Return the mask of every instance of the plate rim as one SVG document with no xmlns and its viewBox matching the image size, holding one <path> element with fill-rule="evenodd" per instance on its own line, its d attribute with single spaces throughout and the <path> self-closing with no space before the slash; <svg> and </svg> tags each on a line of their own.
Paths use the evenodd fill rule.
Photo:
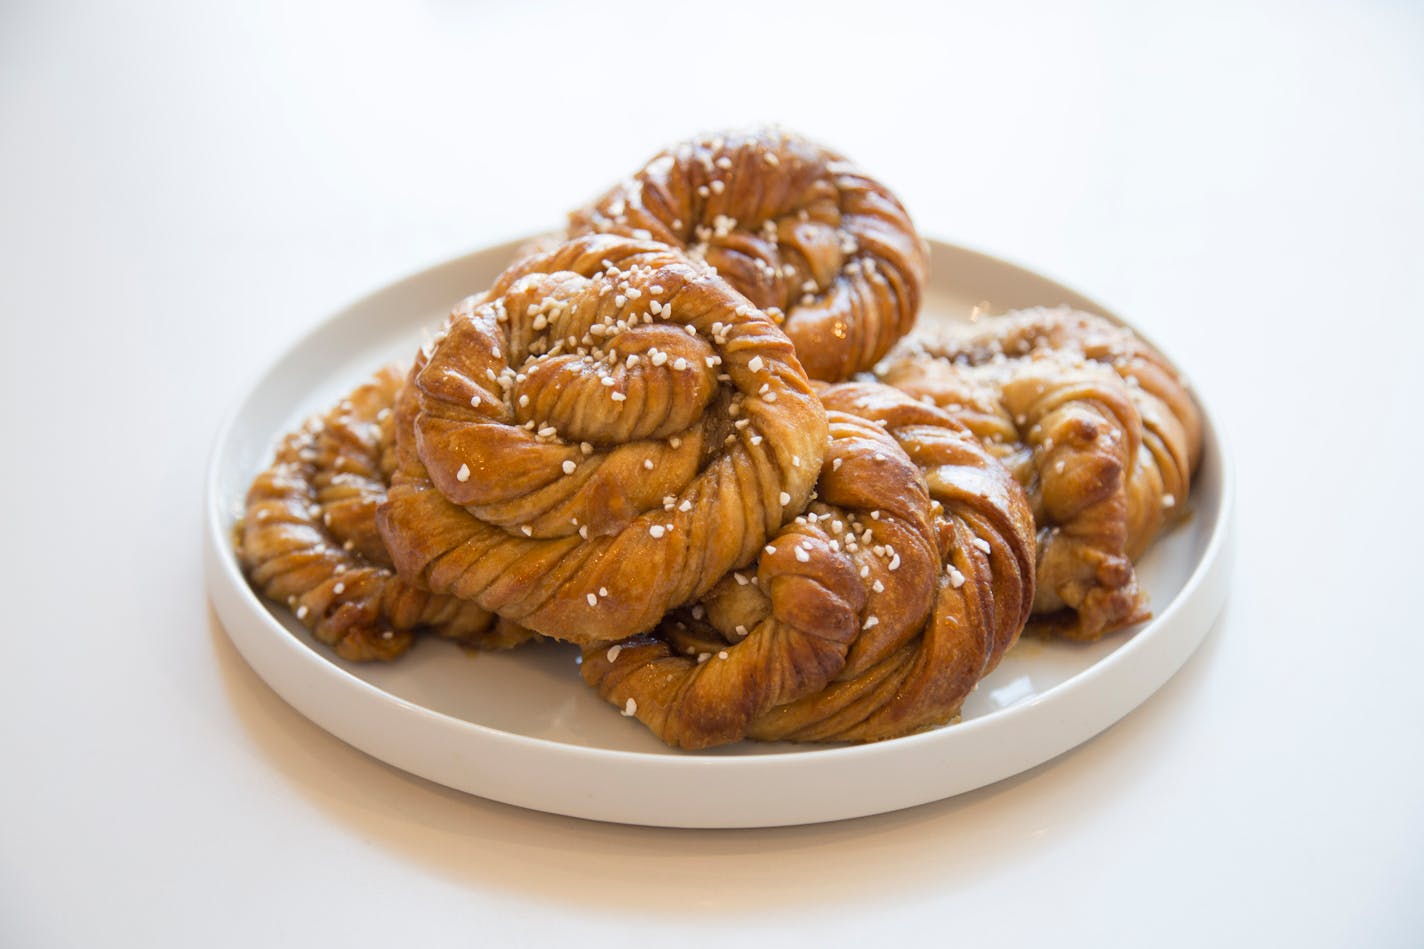
<svg viewBox="0 0 1424 949">
<path fill-rule="evenodd" d="M 290 634 L 248 584 L 238 565 L 224 521 L 230 509 L 221 489 L 234 431 L 267 379 L 330 327 L 388 295 L 394 296 L 499 254 L 510 256 L 523 241 L 515 240 L 487 246 L 434 264 L 373 289 L 309 326 L 261 366 L 221 421 L 210 450 L 206 481 L 205 572 L 209 596 L 226 634 L 260 678 L 305 717 L 353 747 L 413 774 L 466 792 L 520 806 L 577 817 L 654 826 L 711 827 L 781 826 L 867 816 L 948 797 L 997 782 L 1069 751 L 1133 711 L 1175 673 L 1205 637 L 1225 600 L 1235 506 L 1235 486 L 1229 450 L 1208 397 L 1184 374 L 1203 412 L 1205 449 L 1198 484 L 1210 464 L 1218 484 L 1216 514 L 1200 554 L 1180 589 L 1127 641 L 1086 668 L 1026 700 L 962 722 L 880 742 L 789 749 L 771 754 L 684 754 L 595 747 L 511 732 L 455 716 L 394 695 L 332 662 Z M 939 743 L 971 743 L 988 730 L 1014 731 L 1026 717 L 1071 704 L 1072 695 L 1094 691 L 1094 683 L 1113 676 L 1121 666 L 1137 664 L 1163 631 L 1188 620 L 1192 624 L 1172 658 L 1138 688 L 1110 714 L 1088 715 L 1068 741 L 1050 742 L 1057 750 L 1029 754 L 1034 760 L 989 770 L 997 775 L 942 792 L 903 795 L 897 804 L 811 810 L 790 820 L 753 815 L 727 820 L 700 818 L 692 813 L 673 820 L 631 811 L 627 803 L 561 802 L 532 795 L 510 795 L 432 772 L 440 769 L 412 767 L 408 756 L 381 750 L 382 741 L 357 734 L 330 709 L 311 708 L 307 695 L 292 695 L 291 678 L 313 677 L 324 682 L 325 690 L 351 693 L 359 706 L 350 717 L 369 717 L 371 702 L 384 707 L 400 721 L 458 735 L 475 744 L 488 743 L 527 759 L 562 758 L 581 765 L 645 770 L 649 782 L 683 776 L 704 781 L 708 773 L 739 776 L 750 770 L 765 778 L 799 773 L 887 764 Z M 1035 270 L 970 247 L 927 238 L 933 253 L 968 255 L 979 263 L 1050 285 L 1066 297 L 1146 336 L 1098 302 Z M 294 667 L 280 675 L 268 653 L 273 649 Z M 265 647 L 243 627 L 252 622 L 269 634 Z"/>
</svg>

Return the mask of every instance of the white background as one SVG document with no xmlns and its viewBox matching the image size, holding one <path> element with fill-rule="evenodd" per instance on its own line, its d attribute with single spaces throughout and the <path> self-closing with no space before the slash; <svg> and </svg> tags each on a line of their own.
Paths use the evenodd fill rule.
<svg viewBox="0 0 1424 949">
<path fill-rule="evenodd" d="M 1418 415 L 1424 402 L 1424 9 L 1418 4 L 866 4 L 674 3 L 54 4 L 0 4 L 0 276 L 4 621 L 0 698 L 0 946 L 45 946 L 717 944 L 773 938 L 827 944 L 904 937 L 946 945 L 1424 945 L 1424 638 L 1415 601 L 1421 583 Z M 1237 455 L 1239 556 L 1229 605 L 1205 645 L 1174 680 L 1129 718 L 1085 746 L 1012 781 L 913 811 L 820 827 L 742 832 L 663 831 L 583 823 L 485 802 L 412 778 L 344 746 L 290 710 L 242 662 L 208 609 L 199 566 L 204 467 L 219 420 L 259 370 L 306 327 L 358 295 L 435 261 L 548 226 L 665 144 L 698 131 L 774 119 L 838 147 L 897 190 L 925 233 L 1007 257 L 1069 283 L 1142 326 L 1208 391 Z"/>
</svg>

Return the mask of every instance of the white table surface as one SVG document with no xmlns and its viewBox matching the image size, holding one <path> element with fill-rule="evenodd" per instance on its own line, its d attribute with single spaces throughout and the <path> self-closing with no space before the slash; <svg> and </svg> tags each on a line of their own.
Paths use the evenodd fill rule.
<svg viewBox="0 0 1424 949">
<path fill-rule="evenodd" d="M 962 5 L 814 4 L 792 13 L 766 3 L 502 5 L 429 0 L 375 5 L 14 4 L 0 5 L 0 194 L 5 622 L 0 726 L 0 946 L 56 946 L 729 944 L 734 940 L 861 944 L 878 935 L 954 945 L 1424 945 L 1424 640 L 1412 596 L 1421 586 L 1418 411 L 1424 406 L 1424 9 L 1417 4 Z M 259 369 L 308 325 L 360 294 L 433 262 L 548 225 L 666 143 L 700 130 L 773 119 L 835 145 L 895 187 L 926 233 L 1004 256 L 1068 282 L 1139 324 L 1187 368 L 1220 409 L 1238 461 L 1238 559 L 1230 602 L 1205 644 L 1170 684 L 1119 725 L 1065 756 L 981 792 L 895 814 L 825 826 L 737 832 L 671 831 L 593 824 L 492 804 L 407 776 L 332 739 L 276 698 L 235 652 L 207 605 L 199 559 L 205 464 L 219 420 Z"/>
</svg>

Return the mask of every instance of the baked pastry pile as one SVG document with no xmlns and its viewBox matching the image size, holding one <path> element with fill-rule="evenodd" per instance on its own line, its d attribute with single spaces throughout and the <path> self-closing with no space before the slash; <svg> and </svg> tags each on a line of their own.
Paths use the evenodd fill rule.
<svg viewBox="0 0 1424 949">
<path fill-rule="evenodd" d="M 742 739 L 870 742 L 945 724 L 1025 630 L 1091 640 L 1148 616 L 1132 563 L 1184 506 L 1201 443 L 1201 417 L 1180 379 L 1162 357 L 1126 330 L 1092 315 L 1049 309 L 991 318 L 960 332 L 910 337 L 927 277 L 927 247 L 890 191 L 835 153 L 778 129 L 698 138 L 666 150 L 569 220 L 567 232 L 532 244 L 490 287 L 463 301 L 409 366 L 388 368 L 284 440 L 250 489 L 236 549 L 251 582 L 347 660 L 396 659 L 423 632 L 482 648 L 506 648 L 541 635 L 579 644 L 583 680 L 670 745 L 699 749 Z"/>
</svg>

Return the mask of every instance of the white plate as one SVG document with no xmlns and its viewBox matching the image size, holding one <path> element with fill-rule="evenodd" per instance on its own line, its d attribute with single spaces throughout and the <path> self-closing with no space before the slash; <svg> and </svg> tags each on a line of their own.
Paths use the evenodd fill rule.
<svg viewBox="0 0 1424 949">
<path fill-rule="evenodd" d="M 1164 683 L 1197 647 L 1225 600 L 1232 498 L 1225 451 L 1208 413 L 1204 459 L 1192 493 L 1193 518 L 1157 543 L 1138 567 L 1156 618 L 1137 629 L 1089 646 L 1026 640 L 1013 650 L 964 706 L 961 724 L 871 745 L 832 747 L 750 743 L 696 753 L 668 750 L 635 720 L 624 718 L 580 682 L 573 648 L 545 642 L 506 653 L 468 654 L 449 643 L 424 639 L 397 663 L 359 665 L 341 661 L 286 614 L 256 597 L 241 574 L 229 541 L 250 480 L 267 464 L 279 436 L 353 387 L 386 361 L 411 359 L 423 335 L 439 326 L 454 301 L 487 286 L 512 256 L 512 244 L 484 250 L 415 275 L 336 313 L 298 341 L 259 380 L 220 432 L 210 472 L 205 566 L 212 601 L 232 641 L 259 675 L 302 714 L 346 742 L 401 769 L 480 796 L 544 811 L 607 821 L 676 827 L 749 827 L 813 823 L 885 812 L 955 795 L 1018 774 L 1083 742 L 1128 713 Z M 994 310 L 1062 302 L 1104 314 L 1095 303 L 1030 271 L 954 246 L 933 242 L 933 270 L 923 319 L 963 319 L 980 303 Z"/>
</svg>

